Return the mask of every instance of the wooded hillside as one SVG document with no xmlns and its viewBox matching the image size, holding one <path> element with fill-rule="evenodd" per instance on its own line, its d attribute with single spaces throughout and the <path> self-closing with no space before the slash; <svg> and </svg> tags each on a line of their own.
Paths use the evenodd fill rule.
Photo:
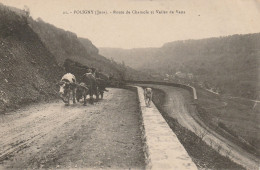
<svg viewBox="0 0 260 170">
<path fill-rule="evenodd" d="M 165 76 L 165 74 L 176 76 L 176 72 L 180 72 L 187 75 L 189 73 L 193 75 L 192 81 L 202 84 L 208 88 L 218 88 L 223 93 L 227 93 L 238 96 L 255 99 L 258 97 L 257 93 L 259 93 L 259 78 L 258 80 L 260 53 L 260 33 L 254 33 L 256 34 L 234 35 L 225 37 L 211 38 L 199 40 L 193 40 L 177 41 L 164 44 L 161 48 L 132 49 L 130 50 L 101 48 L 100 53 L 109 58 L 112 58 L 117 61 L 124 61 L 128 65 L 139 70 L 145 70 L 153 74 L 160 74 L 161 76 Z"/>
</svg>

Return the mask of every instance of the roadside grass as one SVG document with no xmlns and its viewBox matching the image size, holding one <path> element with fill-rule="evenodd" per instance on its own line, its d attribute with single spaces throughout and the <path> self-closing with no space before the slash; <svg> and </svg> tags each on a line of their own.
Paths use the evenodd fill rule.
<svg viewBox="0 0 260 170">
<path fill-rule="evenodd" d="M 259 133 L 260 129 L 259 129 L 258 125 L 260 121 L 260 116 L 257 111 L 253 109 L 254 102 L 237 99 L 230 98 L 217 95 L 211 93 L 204 90 L 205 89 L 196 88 L 198 97 L 197 106 L 197 116 L 209 127 L 216 130 L 220 134 L 226 138 L 227 138 L 242 148 L 246 150 L 250 153 L 258 157 L 260 156 L 260 138 Z"/>
<path fill-rule="evenodd" d="M 180 141 L 185 148 L 188 153 L 198 168 L 213 169 L 244 169 L 243 167 L 235 163 L 228 158 L 221 155 L 216 151 L 209 146 L 202 140 L 203 136 L 199 137 L 194 133 L 183 127 L 179 124 L 177 120 L 169 116 L 164 110 L 163 106 L 165 102 L 165 93 L 161 90 L 157 89 L 153 89 L 153 101 L 156 106 L 161 113 L 164 118 L 167 122 L 170 127 L 177 136 Z M 221 146 L 219 146 L 219 149 L 221 149 Z"/>
</svg>

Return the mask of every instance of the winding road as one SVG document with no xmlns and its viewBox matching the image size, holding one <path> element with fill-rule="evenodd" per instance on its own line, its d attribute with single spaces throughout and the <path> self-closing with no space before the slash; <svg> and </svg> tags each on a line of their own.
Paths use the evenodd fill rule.
<svg viewBox="0 0 260 170">
<path fill-rule="evenodd" d="M 208 128 L 199 118 L 195 120 L 192 114 L 196 114 L 196 110 L 193 104 L 192 96 L 190 94 L 187 90 L 182 89 L 174 87 L 161 85 L 143 84 L 136 84 L 142 86 L 147 86 L 163 90 L 166 94 L 166 101 L 164 106 L 164 110 L 172 117 L 178 120 L 179 123 L 199 136 L 203 137 L 203 139 L 206 143 L 217 151 L 224 156 L 228 156 L 230 159 L 246 168 L 251 170 L 259 168 L 259 158 L 249 153 L 235 144 L 223 137 L 217 133 L 212 129 Z"/>
<path fill-rule="evenodd" d="M 123 89 L 109 89 L 109 93 L 105 93 L 104 100 L 98 102 L 93 105 L 84 106 L 80 103 L 73 104 L 67 107 L 60 101 L 49 103 L 31 105 L 22 109 L 0 116 L 0 169 L 11 168 L 35 169 L 42 168 L 60 168 L 64 169 L 73 168 L 121 168 L 126 169 L 130 168 L 141 169 L 145 169 L 145 159 L 143 151 L 142 135 L 140 129 L 140 116 L 135 92 Z M 170 116 L 178 120 L 180 124 L 200 136 L 203 134 L 203 140 L 208 144 L 225 156 L 229 156 L 232 160 L 248 169 L 258 169 L 259 163 L 259 159 L 252 155 L 218 134 L 213 130 L 207 127 L 203 122 L 198 119 L 193 119 L 196 112 L 190 93 L 186 90 L 169 86 L 148 84 L 149 87 L 161 89 L 166 92 L 166 101 L 163 107 Z"/>
</svg>

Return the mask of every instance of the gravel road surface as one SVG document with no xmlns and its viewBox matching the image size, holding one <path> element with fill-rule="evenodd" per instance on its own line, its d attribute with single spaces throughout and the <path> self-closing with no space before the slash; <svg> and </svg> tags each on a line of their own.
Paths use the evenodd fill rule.
<svg viewBox="0 0 260 170">
<path fill-rule="evenodd" d="M 50 168 L 60 168 L 64 169 L 73 168 L 117 168 L 124 169 L 129 168 L 144 169 L 144 156 L 142 148 L 141 132 L 139 128 L 140 118 L 135 92 L 122 89 L 109 89 L 109 92 L 104 94 L 104 99 L 92 105 L 83 106 L 82 103 L 71 104 L 70 106 L 66 106 L 60 101 L 56 101 L 51 103 L 35 104 L 5 115 L 1 115 L 0 120 L 0 169 L 11 168 L 27 169 Z"/>
</svg>

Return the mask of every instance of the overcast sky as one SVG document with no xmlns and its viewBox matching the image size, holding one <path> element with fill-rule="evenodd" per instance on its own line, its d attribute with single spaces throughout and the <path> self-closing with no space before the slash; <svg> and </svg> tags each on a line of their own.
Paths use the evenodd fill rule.
<svg viewBox="0 0 260 170">
<path fill-rule="evenodd" d="M 39 17 L 45 21 L 63 29 L 74 32 L 80 37 L 84 37 L 89 39 L 98 47 L 138 48 L 139 47 L 161 47 L 164 43 L 178 40 L 197 39 L 230 35 L 235 34 L 243 34 L 260 32 L 260 0 L 177 0 L 168 1 L 164 0 L 157 1 L 137 0 L 91 0 L 0 0 L 3 4 L 16 7 L 23 9 L 25 4 L 30 8 L 31 16 L 35 19 Z M 98 15 L 92 14 L 77 14 L 78 10 L 98 10 L 107 12 L 107 14 Z M 133 10 L 140 11 L 148 10 L 149 14 L 132 14 Z M 113 14 L 113 10 L 126 12 L 128 9 L 131 14 Z M 163 10 L 169 12 L 166 14 L 157 14 L 155 10 Z M 176 10 L 181 11 L 185 11 L 185 14 L 177 14 Z M 170 10 L 175 14 L 169 14 Z M 155 12 L 154 14 L 151 14 L 151 10 Z M 63 13 L 68 11 L 68 15 Z"/>
</svg>

